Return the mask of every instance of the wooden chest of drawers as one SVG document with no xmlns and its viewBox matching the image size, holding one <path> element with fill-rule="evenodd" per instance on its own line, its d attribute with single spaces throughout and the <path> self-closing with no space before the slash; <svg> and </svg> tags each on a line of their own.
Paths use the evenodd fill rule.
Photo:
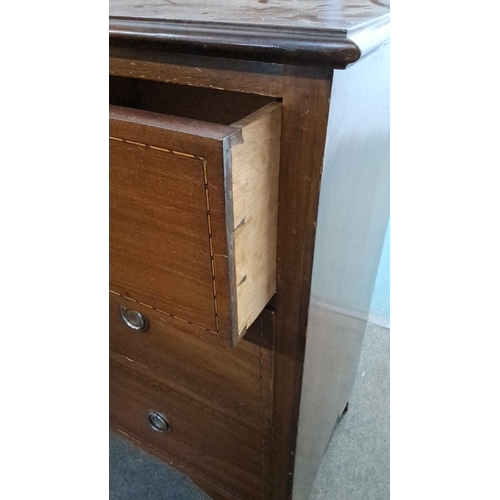
<svg viewBox="0 0 500 500">
<path fill-rule="evenodd" d="M 342 413 L 352 388 L 388 216 L 388 16 L 384 7 L 365 2 L 362 15 L 340 7 L 328 15 L 313 1 L 311 26 L 282 6 L 275 10 L 276 25 L 263 27 L 257 12 L 268 7 L 221 0 L 207 6 L 186 0 L 168 6 L 148 2 L 141 11 L 125 0 L 116 0 L 111 3 L 110 36 L 110 418 L 112 429 L 183 471 L 215 499 L 305 500 L 338 416 Z"/>
</svg>

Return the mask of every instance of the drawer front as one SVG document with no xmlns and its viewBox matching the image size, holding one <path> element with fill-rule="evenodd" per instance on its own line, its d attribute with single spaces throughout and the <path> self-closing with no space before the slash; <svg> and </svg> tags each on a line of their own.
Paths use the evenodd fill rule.
<svg viewBox="0 0 500 500">
<path fill-rule="evenodd" d="M 226 349 L 193 335 L 187 335 L 172 318 L 162 316 L 150 308 L 117 295 L 110 294 L 110 346 L 113 351 L 127 359 L 129 364 L 136 365 L 135 370 L 143 370 L 146 374 L 188 394 L 202 404 L 213 405 L 234 416 L 266 428 L 270 426 L 272 409 L 273 355 L 274 331 L 274 313 L 265 309 L 250 328 L 246 336 L 235 349 Z M 122 315 L 135 313 L 139 312 L 147 323 L 147 329 L 143 331 L 128 326 Z M 122 312 L 125 307 L 128 313 Z"/>
<path fill-rule="evenodd" d="M 229 418 L 224 414 L 201 406 L 181 393 L 162 386 L 112 361 L 110 368 L 110 419 L 112 427 L 137 442 L 153 449 L 152 451 L 174 464 L 180 471 L 192 476 L 193 480 L 201 479 L 204 484 L 208 483 L 214 485 L 227 494 L 227 498 L 265 498 L 266 484 L 268 477 L 268 443 L 264 434 L 257 428 L 246 426 Z"/>
<path fill-rule="evenodd" d="M 168 119 L 156 114 L 121 108 L 111 113 L 110 126 L 110 286 L 113 291 L 138 300 L 155 308 L 179 322 L 186 322 L 195 330 L 230 344 L 233 330 L 230 299 L 233 294 L 229 253 L 232 244 L 227 238 L 226 222 L 232 212 L 226 210 L 225 194 L 224 153 L 232 136 L 230 128 L 213 124 L 202 138 L 183 119 Z"/>
<path fill-rule="evenodd" d="M 280 123 L 281 109 L 279 103 L 271 103 L 236 124 L 226 125 L 204 122 L 152 112 L 115 106 L 110 106 L 110 287 L 113 292 L 145 304 L 175 322 L 189 325 L 188 331 L 201 335 L 227 347 L 234 347 L 245 334 L 275 292 L 276 272 L 276 237 Z"/>
</svg>

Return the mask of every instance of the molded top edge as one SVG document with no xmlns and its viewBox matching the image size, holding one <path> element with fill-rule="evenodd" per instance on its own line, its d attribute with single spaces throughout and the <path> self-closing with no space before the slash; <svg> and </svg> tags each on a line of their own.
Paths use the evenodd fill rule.
<svg viewBox="0 0 500 500">
<path fill-rule="evenodd" d="M 148 46 L 177 51 L 280 63 L 292 63 L 331 66 L 335 68 L 344 68 L 389 41 L 389 5 L 385 5 L 386 0 L 268 0 L 212 0 L 208 6 L 203 0 L 151 0 L 142 3 L 137 0 L 110 0 L 110 42 L 116 45 Z"/>
</svg>

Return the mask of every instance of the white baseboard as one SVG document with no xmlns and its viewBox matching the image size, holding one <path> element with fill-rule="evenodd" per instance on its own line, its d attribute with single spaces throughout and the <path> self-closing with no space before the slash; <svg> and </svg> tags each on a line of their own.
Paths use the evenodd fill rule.
<svg viewBox="0 0 500 500">
<path fill-rule="evenodd" d="M 368 322 L 384 328 L 390 329 L 390 318 L 376 314 L 372 312 L 371 311 L 368 318 Z"/>
</svg>

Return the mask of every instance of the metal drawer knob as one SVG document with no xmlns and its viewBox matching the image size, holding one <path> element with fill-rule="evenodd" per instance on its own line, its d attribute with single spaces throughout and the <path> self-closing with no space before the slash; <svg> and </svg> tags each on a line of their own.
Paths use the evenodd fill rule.
<svg viewBox="0 0 500 500">
<path fill-rule="evenodd" d="M 138 331 L 143 331 L 147 330 L 148 326 L 148 321 L 146 317 L 139 312 L 125 307 L 120 305 L 119 310 L 122 318 L 126 325 L 132 329 Z"/>
<path fill-rule="evenodd" d="M 155 431 L 162 432 L 167 432 L 170 430 L 170 426 L 165 418 L 159 412 L 153 411 L 148 411 L 148 421 L 150 425 Z"/>
</svg>

